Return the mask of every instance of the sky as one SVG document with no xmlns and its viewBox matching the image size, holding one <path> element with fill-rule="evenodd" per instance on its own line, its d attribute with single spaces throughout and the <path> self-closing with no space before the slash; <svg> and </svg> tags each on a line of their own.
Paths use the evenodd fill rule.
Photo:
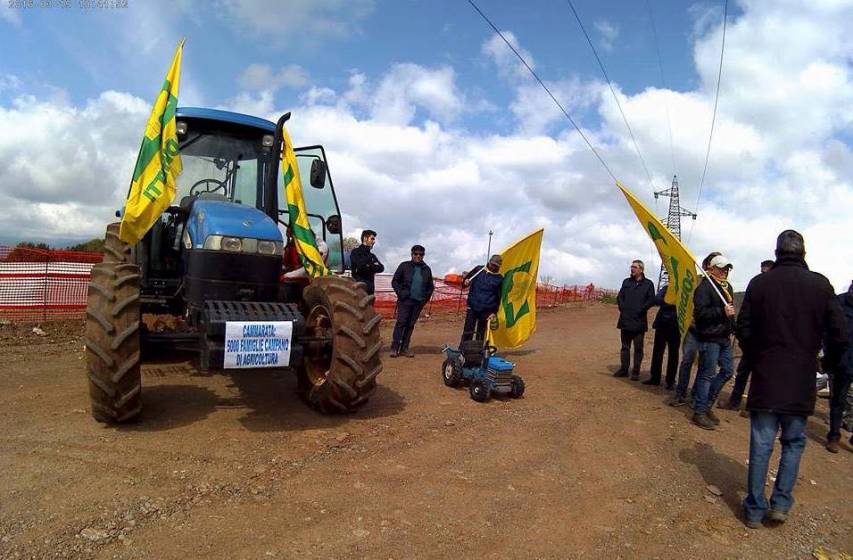
<svg viewBox="0 0 853 560">
<path fill-rule="evenodd" d="M 648 276 L 657 283 L 660 260 L 611 177 L 570 122 L 467 0 L 212 0 L 208 2 L 142 0 L 45 2 L 2 2 L 0 22 L 0 244 L 35 239 L 58 245 L 100 236 L 124 200 L 147 117 L 179 39 L 186 37 L 179 104 L 227 109 L 274 120 L 291 110 L 290 132 L 296 144 L 324 144 L 343 216 L 344 233 L 356 237 L 363 227 L 378 231 L 376 253 L 390 270 L 407 257 L 411 244 L 423 244 L 435 274 L 461 271 L 485 260 L 491 230 L 493 253 L 538 227 L 545 228 L 539 276 L 555 283 L 619 287 L 632 259 L 644 259 Z M 764 259 L 772 258 L 777 233 L 792 227 L 805 236 L 809 267 L 827 276 L 839 292 L 853 280 L 853 34 L 853 3 L 849 0 L 729 0 L 717 114 L 705 179 L 702 183 L 714 105 L 722 42 L 724 1 L 573 0 L 573 5 L 610 78 L 609 86 L 567 0 L 526 1 L 474 0 L 556 96 L 613 174 L 663 217 L 669 200 L 652 196 L 678 177 L 682 206 L 699 214 L 682 223 L 683 238 L 697 257 L 718 249 L 735 264 L 730 280 L 742 290 Z"/>
</svg>

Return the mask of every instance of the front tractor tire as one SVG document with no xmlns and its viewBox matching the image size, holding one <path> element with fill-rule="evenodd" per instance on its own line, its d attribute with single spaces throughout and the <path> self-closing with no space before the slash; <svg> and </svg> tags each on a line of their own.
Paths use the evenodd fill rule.
<svg viewBox="0 0 853 560">
<path fill-rule="evenodd" d="M 105 235 L 104 254 L 103 262 L 131 263 L 131 246 L 121 240 L 119 236 L 120 226 L 119 222 L 108 224 Z"/>
<path fill-rule="evenodd" d="M 85 341 L 88 383 L 92 415 L 99 422 L 118 424 L 133 421 L 140 415 L 142 408 L 140 360 L 140 321 L 139 288 L 140 275 L 138 265 L 113 262 L 98 263 L 92 269 L 88 292 Z"/>
<path fill-rule="evenodd" d="M 364 285 L 345 278 L 331 276 L 316 278 L 304 290 L 302 304 L 305 318 L 307 343 L 303 364 L 297 368 L 299 393 L 312 408 L 327 414 L 353 412 L 365 403 L 376 386 L 376 378 L 382 370 L 380 351 L 382 344 L 379 325 L 381 318 L 373 308 L 374 296 L 366 293 Z M 317 339 L 325 339 L 326 343 L 317 343 Z"/>
</svg>

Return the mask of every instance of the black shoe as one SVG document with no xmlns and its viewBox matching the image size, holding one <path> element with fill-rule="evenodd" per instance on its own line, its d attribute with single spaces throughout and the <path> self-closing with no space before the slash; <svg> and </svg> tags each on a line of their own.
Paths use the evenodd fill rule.
<svg viewBox="0 0 853 560">
<path fill-rule="evenodd" d="M 712 407 L 707 410 L 705 414 L 715 425 L 719 425 L 720 424 L 720 420 L 713 411 L 713 407 Z"/>
<path fill-rule="evenodd" d="M 666 383 L 665 388 L 665 390 L 670 391 L 674 390 L 675 388 L 675 387 L 674 383 Z"/>
<path fill-rule="evenodd" d="M 766 516 L 769 519 L 778 523 L 784 523 L 787 521 L 788 513 L 779 510 L 769 509 Z"/>
<path fill-rule="evenodd" d="M 392 358 L 396 358 L 398 355 L 398 354 L 397 350 L 393 350 L 393 348 L 390 353 L 390 357 Z"/>
<path fill-rule="evenodd" d="M 656 380 L 652 378 L 642 382 L 643 385 L 649 385 L 660 386 L 661 383 L 660 380 Z"/>
<path fill-rule="evenodd" d="M 626 371 L 622 370 L 617 370 L 613 375 L 613 377 L 618 377 L 616 378 L 623 377 L 628 377 L 628 375 Z"/>
<path fill-rule="evenodd" d="M 716 426 L 713 421 L 709 418 L 707 414 L 703 413 L 694 413 L 691 419 L 694 424 L 706 430 L 715 430 Z"/>
<path fill-rule="evenodd" d="M 676 394 L 667 404 L 672 407 L 679 407 L 686 406 L 688 403 L 687 399 L 684 396 Z"/>
<path fill-rule="evenodd" d="M 744 523 L 748 528 L 754 529 L 758 529 L 762 527 L 762 522 L 759 520 L 754 520 L 746 519 L 745 518 Z"/>
<path fill-rule="evenodd" d="M 630 377 L 631 380 L 635 381 L 639 380 L 639 373 L 637 372 L 633 373 L 632 373 Z"/>
</svg>

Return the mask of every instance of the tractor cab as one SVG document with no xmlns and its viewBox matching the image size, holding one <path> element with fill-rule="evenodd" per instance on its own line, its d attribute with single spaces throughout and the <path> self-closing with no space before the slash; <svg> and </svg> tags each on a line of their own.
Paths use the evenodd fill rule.
<svg viewBox="0 0 853 560">
<path fill-rule="evenodd" d="M 185 306 L 193 313 L 198 313 L 206 300 L 271 301 L 278 299 L 280 274 L 298 266 L 298 261 L 283 264 L 282 256 L 289 239 L 286 198 L 281 190 L 283 172 L 278 164 L 280 144 L 276 147 L 275 124 L 264 119 L 212 109 L 178 108 L 176 121 L 183 171 L 176 178 L 177 191 L 171 205 L 134 250 L 142 272 L 141 295 L 148 308 L 159 307 L 179 312 Z M 332 271 L 343 272 L 342 241 L 340 215 L 323 148 L 312 146 L 295 150 L 310 224 L 317 237 L 324 240 L 329 248 L 328 266 Z"/>
</svg>

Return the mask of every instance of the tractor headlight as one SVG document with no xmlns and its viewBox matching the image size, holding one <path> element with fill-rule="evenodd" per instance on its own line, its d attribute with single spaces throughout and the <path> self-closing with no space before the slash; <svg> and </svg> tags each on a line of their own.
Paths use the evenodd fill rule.
<svg viewBox="0 0 853 560">
<path fill-rule="evenodd" d="M 204 249 L 209 250 L 221 250 L 221 244 L 223 236 L 219 235 L 209 235 L 205 240 L 204 245 Z"/>
<path fill-rule="evenodd" d="M 209 250 L 233 252 L 240 252 L 248 254 L 258 254 L 266 256 L 273 256 L 280 255 L 283 251 L 283 243 L 269 240 L 260 240 L 253 238 L 245 238 L 231 237 L 219 235 L 209 235 L 205 240 L 204 249 Z"/>
<path fill-rule="evenodd" d="M 257 242 L 257 252 L 264 255 L 274 255 L 279 253 L 278 246 L 280 244 L 273 241 L 266 241 L 262 240 Z"/>
<path fill-rule="evenodd" d="M 241 252 L 243 249 L 243 244 L 241 239 L 234 237 L 222 237 L 221 242 L 221 248 L 223 251 L 236 252 Z"/>
</svg>

